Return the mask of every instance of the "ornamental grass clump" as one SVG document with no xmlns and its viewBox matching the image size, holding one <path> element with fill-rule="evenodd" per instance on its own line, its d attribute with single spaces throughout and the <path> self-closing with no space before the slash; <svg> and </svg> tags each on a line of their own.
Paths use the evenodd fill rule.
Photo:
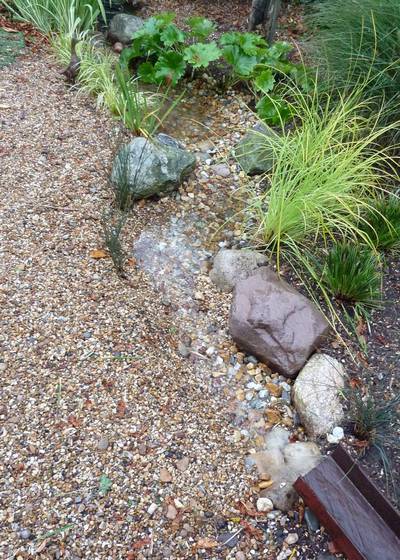
<svg viewBox="0 0 400 560">
<path fill-rule="evenodd" d="M 260 136 L 260 141 L 272 156 L 273 166 L 267 178 L 268 187 L 260 192 L 252 188 L 246 190 L 246 212 L 251 224 L 250 235 L 257 244 L 265 247 L 275 255 L 279 266 L 281 252 L 300 254 L 307 248 L 312 249 L 317 241 L 325 245 L 329 241 L 339 238 L 368 238 L 360 232 L 359 218 L 369 205 L 369 200 L 382 190 L 380 183 L 395 173 L 393 162 L 387 150 L 377 146 L 380 136 L 386 133 L 393 125 L 384 128 L 378 127 L 379 113 L 374 118 L 365 116 L 369 107 L 368 103 L 360 101 L 360 90 L 355 90 L 349 95 L 319 93 L 317 84 L 313 93 L 307 94 L 292 86 L 287 93 L 287 99 L 291 99 L 291 111 L 296 116 L 294 125 L 290 129 L 282 127 L 280 134 Z"/>
<path fill-rule="evenodd" d="M 105 15 L 104 6 L 102 0 L 0 0 L 0 5 L 4 6 L 16 19 L 30 23 L 44 34 L 48 35 L 54 32 L 71 35 L 93 30 L 100 15 L 105 21 Z"/>
<path fill-rule="evenodd" d="M 321 282 L 325 287 L 328 293 L 343 302 L 353 305 L 357 313 L 365 315 L 368 311 L 381 305 L 381 291 L 382 277 L 379 260 L 376 255 L 369 247 L 345 242 L 334 243 L 329 250 L 321 271 Z"/>
<path fill-rule="evenodd" d="M 310 56 L 318 63 L 335 82 L 337 86 L 348 90 L 363 84 L 363 99 L 374 99 L 378 107 L 384 105 L 385 110 L 381 112 L 381 123 L 397 122 L 400 118 L 400 52 L 399 48 L 400 12 L 400 2 L 396 0 L 324 0 L 314 5 L 307 18 L 307 24 L 313 33 L 309 45 Z"/>
<path fill-rule="evenodd" d="M 360 223 L 360 228 L 369 238 L 376 249 L 380 251 L 394 251 L 398 252 L 400 249 L 400 198 L 393 194 L 386 197 L 381 197 L 373 202 Z"/>
</svg>

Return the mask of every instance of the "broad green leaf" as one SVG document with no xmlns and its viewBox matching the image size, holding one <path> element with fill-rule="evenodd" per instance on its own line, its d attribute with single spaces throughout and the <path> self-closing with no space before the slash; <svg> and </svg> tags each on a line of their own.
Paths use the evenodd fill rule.
<svg viewBox="0 0 400 560">
<path fill-rule="evenodd" d="M 212 21 L 206 18 L 199 16 L 190 17 L 186 22 L 189 26 L 191 30 L 191 34 L 196 37 L 203 40 L 209 37 L 211 33 L 215 30 L 216 26 Z"/>
<path fill-rule="evenodd" d="M 156 83 L 157 81 L 155 68 L 153 64 L 149 62 L 145 62 L 141 64 L 137 67 L 137 72 L 139 79 L 146 83 Z"/>
<path fill-rule="evenodd" d="M 222 53 L 214 41 L 206 44 L 204 43 L 197 43 L 190 46 L 185 49 L 184 54 L 184 59 L 195 68 L 206 67 L 213 61 L 218 59 Z"/>
<path fill-rule="evenodd" d="M 161 55 L 155 65 L 156 75 L 157 81 L 161 82 L 165 81 L 169 84 L 175 85 L 184 75 L 186 68 L 186 64 L 181 54 L 173 51 L 169 51 Z"/>
<path fill-rule="evenodd" d="M 239 46 L 243 49 L 244 53 L 251 56 L 256 55 L 260 52 L 260 47 L 267 47 L 267 42 L 260 36 L 253 33 L 241 33 L 238 42 Z"/>
<path fill-rule="evenodd" d="M 290 43 L 282 41 L 281 42 L 277 42 L 272 45 L 268 50 L 268 56 L 269 56 L 271 60 L 276 60 L 274 61 L 282 60 L 282 57 L 287 55 L 287 54 L 293 50 L 293 46 Z"/>
<path fill-rule="evenodd" d="M 311 69 L 307 68 L 302 64 L 293 64 L 288 74 L 292 76 L 299 87 L 306 93 L 310 92 L 315 86 L 315 76 Z"/>
<path fill-rule="evenodd" d="M 175 20 L 176 14 L 173 12 L 163 12 L 154 16 L 153 17 L 157 22 L 160 26 L 165 26 L 171 23 Z"/>
<path fill-rule="evenodd" d="M 171 47 L 178 43 L 184 43 L 186 39 L 186 34 L 173 24 L 168 24 L 162 32 L 161 31 L 160 37 L 163 43 L 167 47 Z"/>
<path fill-rule="evenodd" d="M 220 44 L 224 46 L 229 45 L 238 45 L 240 40 L 240 33 L 238 32 L 226 32 L 221 35 L 220 40 Z"/>
<path fill-rule="evenodd" d="M 239 46 L 235 45 L 227 45 L 223 50 L 223 55 L 226 61 L 233 66 L 234 72 L 241 76 L 250 76 L 254 68 L 257 64 L 257 58 L 253 56 L 244 55 Z"/>
<path fill-rule="evenodd" d="M 254 80 L 254 84 L 257 90 L 264 92 L 262 93 L 267 93 L 273 89 L 275 82 L 275 78 L 271 69 L 266 69 L 261 72 Z"/>
<path fill-rule="evenodd" d="M 105 496 L 110 489 L 112 485 L 112 481 L 105 475 L 104 474 L 100 476 L 99 487 L 99 491 L 101 495 Z"/>
<path fill-rule="evenodd" d="M 288 121 L 293 116 L 289 106 L 283 99 L 277 96 L 268 95 L 260 99 L 256 106 L 257 113 L 262 120 L 271 125 L 280 125 Z"/>
</svg>

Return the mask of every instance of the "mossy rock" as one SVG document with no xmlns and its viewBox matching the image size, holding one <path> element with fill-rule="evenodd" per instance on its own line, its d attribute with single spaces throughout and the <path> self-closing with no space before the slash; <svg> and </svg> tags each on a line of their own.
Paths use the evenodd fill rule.
<svg viewBox="0 0 400 560">
<path fill-rule="evenodd" d="M 14 62 L 16 58 L 21 52 L 25 48 L 25 43 L 23 34 L 19 32 L 8 32 L 0 28 L 0 68 L 10 64 Z"/>
</svg>

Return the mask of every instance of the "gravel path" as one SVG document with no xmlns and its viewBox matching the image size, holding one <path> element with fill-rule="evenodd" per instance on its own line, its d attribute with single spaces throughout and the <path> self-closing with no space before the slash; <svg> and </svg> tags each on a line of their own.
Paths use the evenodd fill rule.
<svg viewBox="0 0 400 560">
<path fill-rule="evenodd" d="M 326 549 L 327 537 L 322 530 L 310 535 L 298 512 L 270 512 L 266 518 L 250 516 L 258 496 L 257 477 L 245 460 L 248 453 L 263 446 L 265 432 L 276 422 L 289 428 L 296 439 L 305 439 L 301 428 L 293 426 L 293 411 L 283 399 L 271 397 L 265 417 L 255 391 L 244 389 L 258 385 L 284 382 L 265 366 L 247 360 L 232 343 L 227 331 L 230 296 L 216 292 L 208 277 L 210 259 L 220 245 L 235 245 L 242 236 L 239 223 L 225 220 L 237 210 L 234 195 L 243 177 L 228 156 L 234 143 L 253 121 L 239 97 L 228 93 L 224 99 L 204 91 L 189 93 L 166 128 L 199 155 L 197 170 L 177 194 L 158 201 L 144 201 L 134 206 L 122 237 L 130 257 L 126 282 L 116 276 L 109 258 L 93 259 L 90 252 L 103 247 L 101 217 L 113 201 L 108 179 L 112 156 L 125 135 L 117 122 L 95 110 L 94 102 L 65 86 L 59 69 L 47 55 L 28 55 L 0 71 L 1 143 L 0 375 L 0 559 L 37 559 L 186 559 L 204 558 L 238 560 L 292 558 L 312 560 Z"/>
<path fill-rule="evenodd" d="M 246 477 L 243 473 L 243 451 L 227 442 L 232 434 L 228 406 L 198 367 L 176 354 L 175 317 L 150 279 L 138 270 L 130 271 L 130 283 L 122 283 L 113 272 L 109 260 L 91 260 L 89 252 L 101 246 L 101 214 L 111 201 L 106 179 L 117 129 L 113 120 L 94 111 L 93 102 L 66 88 L 55 65 L 46 57 L 28 57 L 1 71 L 2 144 L 1 195 L 1 295 L 0 517 L 0 558 L 41 551 L 45 559 L 63 554 L 70 558 L 125 558 L 130 550 L 151 549 L 151 558 L 190 558 L 197 535 L 214 533 L 213 514 L 228 513 L 231 505 L 246 488 Z M 133 238 L 144 223 L 154 222 L 169 210 L 170 201 L 148 205 L 126 225 Z M 102 474 L 113 483 L 109 491 L 102 497 L 99 487 Z M 160 469 L 168 469 L 172 482 L 161 483 Z M 170 520 L 165 516 L 166 508 L 177 500 L 170 512 Z M 148 513 L 151 504 L 158 505 L 152 516 Z"/>
</svg>

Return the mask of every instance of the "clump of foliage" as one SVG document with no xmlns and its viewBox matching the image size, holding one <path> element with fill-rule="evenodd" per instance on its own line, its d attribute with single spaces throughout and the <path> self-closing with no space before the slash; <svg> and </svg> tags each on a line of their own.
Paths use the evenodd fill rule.
<svg viewBox="0 0 400 560">
<path fill-rule="evenodd" d="M 95 47 L 88 41 L 84 39 L 77 46 L 78 53 L 81 59 L 80 69 L 78 79 L 81 91 L 88 93 L 96 97 L 98 107 L 105 107 L 113 114 L 122 120 L 124 124 L 128 129 L 146 136 L 152 134 L 163 119 L 162 107 L 165 96 L 154 93 L 143 93 L 139 91 L 137 81 L 127 76 L 120 66 L 114 54 L 108 50 Z M 67 64 L 70 57 L 70 36 L 58 35 L 52 38 L 52 45 L 60 62 Z"/>
<path fill-rule="evenodd" d="M 397 497 L 398 491 L 396 487 L 394 479 L 391 473 L 392 469 L 391 453 L 399 453 L 400 449 L 400 395 L 387 400 L 374 396 L 372 391 L 365 391 L 355 388 L 347 388 L 345 395 L 348 405 L 348 415 L 350 423 L 353 427 L 353 432 L 363 445 L 361 448 L 364 452 L 368 449 L 374 449 L 378 452 L 380 460 L 383 466 L 387 481 L 391 481 L 393 487 L 395 500 Z"/>
<path fill-rule="evenodd" d="M 93 29 L 100 15 L 105 21 L 105 14 L 102 0 L 0 0 L 0 5 L 4 6 L 16 19 L 30 23 L 35 26 L 38 30 L 45 34 L 50 34 L 54 32 L 71 35 L 81 33 Z"/>
<path fill-rule="evenodd" d="M 137 72 L 139 77 L 143 82 L 161 84 L 176 85 L 186 72 L 188 65 L 194 69 L 207 67 L 211 61 L 218 59 L 221 53 L 215 41 L 204 43 L 216 26 L 206 18 L 194 17 L 186 21 L 189 27 L 189 32 L 182 31 L 174 24 L 175 14 L 171 13 L 162 13 L 148 19 L 141 28 L 134 34 L 132 46 L 124 50 L 121 55 L 121 62 L 127 66 L 134 59 L 144 60 L 138 65 Z"/>
<path fill-rule="evenodd" d="M 290 88 L 286 97 L 291 99 L 290 109 L 296 117 L 292 131 L 283 129 L 279 135 L 260 135 L 260 143 L 265 145 L 265 152 L 272 153 L 273 167 L 268 177 L 269 188 L 261 191 L 246 190 L 247 210 L 252 222 L 251 235 L 276 255 L 279 264 L 281 249 L 300 255 L 305 247 L 313 247 L 316 239 L 357 238 L 359 231 L 359 217 L 368 206 L 371 198 L 381 191 L 380 182 L 386 178 L 382 163 L 390 162 L 387 150 L 376 148 L 376 140 L 388 130 L 377 128 L 375 119 L 364 116 L 368 111 L 368 104 L 360 102 L 357 89 L 345 96 L 319 93 L 317 83 L 313 92 L 306 94 L 298 88 Z"/>
<path fill-rule="evenodd" d="M 381 197 L 374 201 L 371 206 L 363 217 L 363 219 L 360 223 L 360 228 L 368 237 L 376 249 L 384 251 L 393 250 L 398 251 L 400 248 L 400 198 L 394 195 L 386 197 Z"/>
<path fill-rule="evenodd" d="M 25 43 L 23 34 L 19 32 L 15 33 L 11 33 L 6 31 L 7 30 L 0 29 L 0 68 L 9 64 L 11 64 L 14 60 L 21 52 L 24 49 Z"/>
<path fill-rule="evenodd" d="M 381 306 L 381 286 L 382 278 L 379 261 L 376 255 L 369 247 L 346 242 L 334 243 L 329 250 L 321 271 L 321 282 L 329 293 L 341 301 L 353 304 L 358 314 L 365 314 L 368 310 Z"/>
<path fill-rule="evenodd" d="M 197 69 L 205 69 L 213 62 L 223 63 L 230 68 L 230 84 L 241 82 L 249 83 L 252 89 L 263 96 L 257 106 L 257 110 L 261 118 L 272 125 L 287 119 L 292 115 L 282 98 L 269 95 L 282 76 L 289 75 L 303 85 L 308 82 L 303 65 L 290 62 L 287 57 L 292 48 L 290 44 L 283 42 L 277 42 L 270 47 L 262 37 L 254 33 L 229 32 L 222 34 L 218 42 L 208 40 L 216 25 L 205 17 L 191 17 L 186 22 L 189 31 L 183 31 L 174 24 L 175 13 L 163 13 L 148 19 L 143 26 L 134 34 L 132 46 L 124 50 L 121 56 L 121 62 L 126 68 L 133 60 L 137 65 L 137 73 L 140 80 L 146 83 L 175 85 L 186 75 L 192 75 Z"/>
<path fill-rule="evenodd" d="M 316 4 L 307 19 L 308 24 L 314 32 L 311 42 L 311 55 L 315 57 L 320 66 L 326 69 L 337 85 L 349 89 L 364 83 L 363 94 L 365 99 L 374 99 L 379 106 L 383 105 L 385 109 L 381 115 L 381 121 L 385 123 L 398 121 L 400 117 L 400 61 L 399 40 L 400 18 L 400 2 L 396 0 L 324 0 Z"/>
</svg>

